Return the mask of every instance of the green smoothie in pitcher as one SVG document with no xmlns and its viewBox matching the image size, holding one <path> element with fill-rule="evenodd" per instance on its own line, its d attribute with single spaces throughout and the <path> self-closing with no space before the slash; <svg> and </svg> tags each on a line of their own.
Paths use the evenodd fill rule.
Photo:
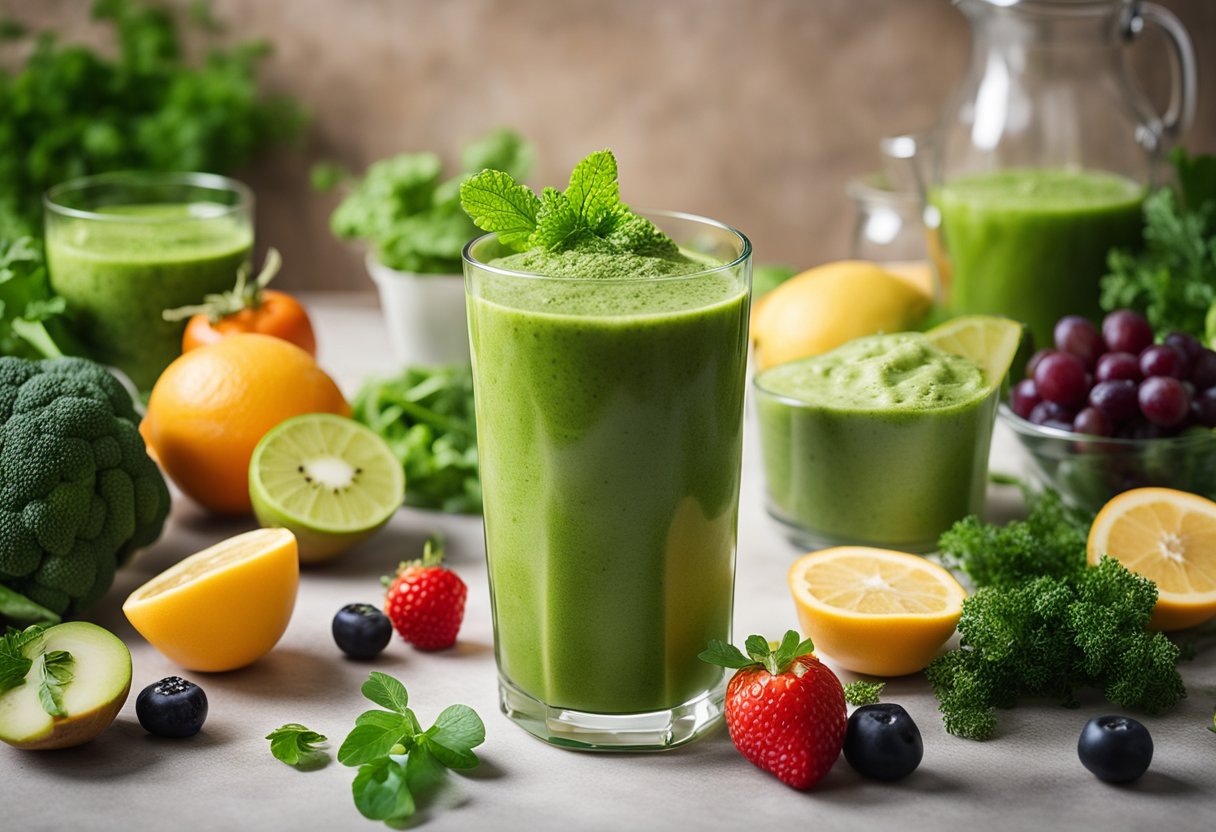
<svg viewBox="0 0 1216 832">
<path fill-rule="evenodd" d="M 1068 314 L 1099 316 L 1099 280 L 1107 271 L 1107 254 L 1112 247 L 1138 247 L 1141 241 L 1144 187 L 1124 177 L 1096 170 L 1038 169 L 1024 168 L 958 177 L 935 190 L 929 198 L 941 213 L 941 227 L 948 264 L 942 271 L 950 309 L 956 313 L 983 313 L 1009 316 L 1029 324 L 1037 346 L 1050 346 L 1054 322 Z"/>
<path fill-rule="evenodd" d="M 533 245 L 547 235 L 545 213 L 525 215 L 518 222 L 537 226 L 512 254 L 509 233 L 476 241 L 466 250 L 466 276 L 488 559 L 498 661 L 506 711 L 535 733 L 552 742 L 616 747 L 679 744 L 703 728 L 690 717 L 653 741 L 610 729 L 566 729 L 518 718 L 515 707 L 614 716 L 674 710 L 720 691 L 722 672 L 696 659 L 710 639 L 729 638 L 740 467 L 750 248 L 740 234 L 717 224 L 676 214 L 655 218 L 666 229 L 713 244 L 707 254 L 682 251 L 647 219 L 634 215 L 616 201 L 615 162 L 607 152 L 591 156 L 575 170 L 559 210 L 585 211 L 561 244 Z M 593 164 L 611 172 L 596 187 L 609 194 L 607 209 L 598 212 L 578 183 Z M 478 187 L 499 187 L 485 173 L 464 188 L 465 209 L 488 231 L 503 228 L 477 212 Z M 521 191 L 510 191 L 517 204 L 531 205 Z M 546 206 L 559 200 L 546 189 Z"/>
</svg>

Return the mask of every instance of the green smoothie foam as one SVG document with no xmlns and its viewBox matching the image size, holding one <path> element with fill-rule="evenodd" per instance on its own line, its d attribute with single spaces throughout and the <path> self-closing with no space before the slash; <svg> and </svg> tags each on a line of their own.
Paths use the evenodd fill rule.
<svg viewBox="0 0 1216 832">
<path fill-rule="evenodd" d="M 1099 280 L 1106 272 L 1107 254 L 1112 247 L 1138 247 L 1141 241 L 1144 187 L 1126 178 L 1097 170 L 1039 169 L 1012 169 L 958 178 L 933 191 L 930 200 L 941 212 L 942 231 L 949 262 L 949 304 L 955 313 L 987 313 L 1011 316 L 1030 325 L 1037 346 L 1051 345 L 1053 324 L 1067 313 L 1099 317 Z"/>
<path fill-rule="evenodd" d="M 986 481 L 987 458 L 998 394 L 975 361 L 938 349 L 921 333 L 903 333 L 859 338 L 831 352 L 777 366 L 756 377 L 757 403 L 770 510 L 814 544 L 861 543 L 915 549 L 931 549 L 939 534 L 955 521 L 982 508 Z"/>
<path fill-rule="evenodd" d="M 76 329 L 93 359 L 116 366 L 126 372 L 140 389 L 148 390 L 164 368 L 180 353 L 185 321 L 169 322 L 162 320 L 163 310 L 202 302 L 204 295 L 232 289 L 239 267 L 249 261 L 253 241 L 252 230 L 225 212 L 225 206 L 194 203 L 188 204 L 124 205 L 103 208 L 95 213 L 119 219 L 61 218 L 48 227 L 47 250 L 51 281 L 56 291 L 65 298 Z"/>
</svg>

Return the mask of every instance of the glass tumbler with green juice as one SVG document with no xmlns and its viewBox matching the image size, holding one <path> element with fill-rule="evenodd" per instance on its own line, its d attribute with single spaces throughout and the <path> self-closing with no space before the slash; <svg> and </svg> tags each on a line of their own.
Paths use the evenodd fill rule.
<svg viewBox="0 0 1216 832">
<path fill-rule="evenodd" d="M 489 573 L 502 706 L 506 714 L 531 733 L 555 745 L 586 748 L 668 748 L 688 741 L 714 723 L 722 711 L 723 671 L 696 658 L 712 639 L 730 638 L 740 468 L 751 249 L 743 234 L 713 221 L 681 214 L 655 214 L 647 218 L 676 242 L 657 256 L 631 251 L 588 232 L 556 252 L 541 249 L 512 253 L 493 233 L 468 244 L 464 259 Z"/>
<path fill-rule="evenodd" d="M 239 269 L 249 265 L 253 243 L 252 217 L 253 195 L 244 184 L 218 175 L 195 173 L 131 173 L 101 174 L 70 181 L 50 189 L 45 196 L 46 247 L 51 285 L 65 300 L 75 333 L 93 359 L 124 371 L 141 391 L 149 391 L 164 368 L 180 354 L 185 321 L 165 321 L 163 311 L 202 302 L 205 295 L 232 289 Z"/>
<path fill-rule="evenodd" d="M 1162 150 L 1185 130 L 1195 110 L 1195 69 L 1191 42 L 1176 17 L 1154 4 L 1130 4 L 1121 0 L 955 0 L 973 28 L 969 71 L 947 108 L 932 141 L 933 163 L 926 216 L 948 309 L 955 313 L 1003 314 L 1028 324 L 1037 346 L 1051 345 L 1054 322 L 1066 314 L 1098 316 L 1101 279 L 1111 247 L 1134 248 L 1142 243 L 1141 203 L 1154 178 Z M 1125 44 L 1147 23 L 1158 24 L 1168 36 L 1180 81 L 1168 113 L 1150 113 L 1125 66 Z"/>
</svg>

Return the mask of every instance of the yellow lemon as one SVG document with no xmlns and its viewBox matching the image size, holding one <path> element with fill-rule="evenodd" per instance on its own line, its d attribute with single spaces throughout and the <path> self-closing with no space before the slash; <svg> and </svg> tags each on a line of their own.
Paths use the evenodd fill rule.
<svg viewBox="0 0 1216 832">
<path fill-rule="evenodd" d="M 182 560 L 131 593 L 122 608 L 134 628 L 160 652 L 186 669 L 207 672 L 233 670 L 250 664 L 269 652 L 283 635 L 294 609 L 299 577 L 297 542 L 291 531 L 276 528 L 261 529 L 232 537 Z"/>
<path fill-rule="evenodd" d="M 959 619 L 967 592 L 947 570 L 916 555 L 870 547 L 842 546 L 809 553 L 794 563 L 787 576 L 803 633 L 812 639 L 817 650 L 848 670 L 876 676 L 899 676 L 923 670 L 952 635 Z"/>
<path fill-rule="evenodd" d="M 796 359 L 829 351 L 855 338 L 878 333 L 905 331 L 914 327 L 923 317 L 930 305 L 930 296 L 903 278 L 890 274 L 874 264 L 861 261 L 842 261 L 813 268 L 792 278 L 768 293 L 754 308 L 751 324 L 755 361 L 758 370 Z"/>
<path fill-rule="evenodd" d="M 1090 565 L 1096 565 L 1104 554 L 1116 558 L 1129 570 L 1153 580 L 1157 584 L 1159 596 L 1150 624 L 1151 628 L 1168 631 L 1196 626 L 1216 617 L 1216 503 L 1194 494 L 1165 488 L 1140 488 L 1124 492 L 1111 499 L 1098 513 L 1091 528 L 1087 544 L 1087 555 Z"/>
</svg>

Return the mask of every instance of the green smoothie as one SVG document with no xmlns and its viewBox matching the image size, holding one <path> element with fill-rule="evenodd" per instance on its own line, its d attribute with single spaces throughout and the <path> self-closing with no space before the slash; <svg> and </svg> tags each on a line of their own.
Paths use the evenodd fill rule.
<svg viewBox="0 0 1216 832">
<path fill-rule="evenodd" d="M 251 228 L 219 204 L 195 203 L 181 204 L 118 205 L 97 209 L 93 217 L 58 217 L 48 223 L 46 246 L 52 286 L 65 298 L 74 328 L 93 359 L 121 368 L 141 390 L 149 390 L 161 372 L 180 352 L 185 321 L 169 322 L 162 319 L 163 310 L 202 302 L 205 295 L 232 289 L 239 268 L 250 260 L 253 237 Z"/>
<path fill-rule="evenodd" d="M 469 269 L 469 310 L 488 559 L 500 671 L 513 686 L 548 706 L 604 714 L 625 714 L 674 708 L 720 685 L 723 672 L 696 659 L 711 639 L 729 639 L 739 482 L 748 300 L 746 276 L 734 270 L 704 272 L 705 263 L 678 253 L 660 257 L 604 253 L 585 247 L 558 253 L 527 252 L 491 261 L 492 267 L 560 275 L 557 280 Z"/>
<path fill-rule="evenodd" d="M 948 284 L 948 302 L 952 312 L 1001 314 L 1029 324 L 1037 346 L 1051 346 L 1054 323 L 1068 313 L 1099 317 L 1099 280 L 1106 272 L 1107 254 L 1112 247 L 1136 247 L 1141 245 L 1143 186 L 1123 177 L 1095 170 L 1012 169 L 958 178 L 933 191 L 930 201 L 940 210 L 945 249 L 949 263 L 943 282 Z"/>
<path fill-rule="evenodd" d="M 989 385 L 982 369 L 969 359 L 937 349 L 922 333 L 902 333 L 859 338 L 829 353 L 775 366 L 756 377 L 756 402 L 770 510 L 805 545 L 866 544 L 923 551 L 933 549 L 939 535 L 957 520 L 982 510 L 986 484 L 987 460 L 999 390 Z"/>
</svg>

